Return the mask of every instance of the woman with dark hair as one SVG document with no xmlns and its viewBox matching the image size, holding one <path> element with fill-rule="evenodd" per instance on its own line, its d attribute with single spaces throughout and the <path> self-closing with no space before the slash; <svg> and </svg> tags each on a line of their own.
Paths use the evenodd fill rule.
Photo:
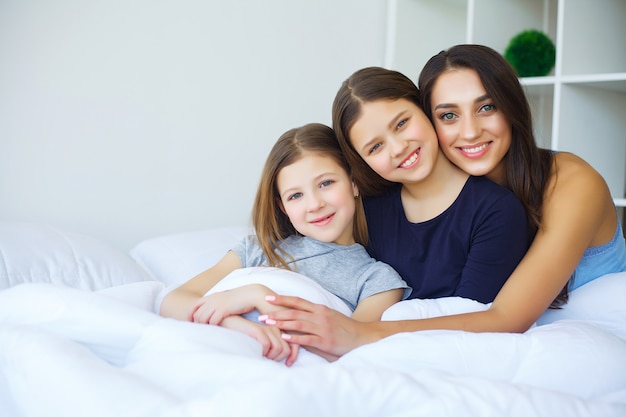
<svg viewBox="0 0 626 417">
<path fill-rule="evenodd" d="M 533 131 L 531 111 L 523 90 L 513 69 L 499 53 L 487 46 L 466 44 L 455 46 L 432 57 L 421 72 L 419 82 L 425 111 L 435 126 L 442 150 L 455 165 L 473 175 L 483 175 L 513 191 L 525 206 L 534 239 L 529 252 L 512 276 L 501 296 L 513 291 L 519 297 L 529 294 L 529 301 L 524 308 L 532 313 L 528 315 L 528 326 L 552 303 L 557 306 L 567 301 L 567 293 L 607 273 L 626 271 L 626 247 L 618 216 L 607 184 L 598 172 L 578 156 L 565 152 L 555 152 L 537 147 Z"/>
</svg>

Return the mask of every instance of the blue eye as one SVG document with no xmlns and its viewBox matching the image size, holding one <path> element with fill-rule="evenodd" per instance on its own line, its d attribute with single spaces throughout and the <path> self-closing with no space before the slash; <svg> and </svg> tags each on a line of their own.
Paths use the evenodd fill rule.
<svg viewBox="0 0 626 417">
<path fill-rule="evenodd" d="M 378 143 L 376 144 L 370 148 L 369 153 L 370 154 L 374 153 L 381 145 L 382 144 Z"/>
<path fill-rule="evenodd" d="M 445 121 L 449 121 L 454 119 L 455 117 L 454 113 L 448 112 L 446 113 L 444 113 L 439 116 L 440 119 Z"/>
<path fill-rule="evenodd" d="M 404 119 L 402 120 L 397 124 L 396 129 L 400 129 L 401 128 L 407 123 L 407 119 Z"/>
<path fill-rule="evenodd" d="M 332 180 L 326 180 L 324 181 L 320 184 L 321 189 L 322 188 L 329 186 L 335 182 Z"/>
<path fill-rule="evenodd" d="M 481 107 L 481 111 L 487 112 L 491 112 L 495 110 L 496 108 L 496 106 L 492 104 L 486 104 Z"/>
<path fill-rule="evenodd" d="M 302 193 L 295 193 L 291 195 L 286 199 L 289 201 L 297 199 L 301 197 L 302 195 Z"/>
</svg>

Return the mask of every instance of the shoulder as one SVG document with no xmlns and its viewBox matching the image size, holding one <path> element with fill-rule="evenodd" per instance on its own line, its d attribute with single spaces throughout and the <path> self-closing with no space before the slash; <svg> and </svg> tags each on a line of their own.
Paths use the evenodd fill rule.
<svg viewBox="0 0 626 417">
<path fill-rule="evenodd" d="M 544 195 L 544 199 L 541 211 L 542 219 L 542 228 L 555 229 L 564 229 L 570 225 L 576 225 L 581 234 L 585 233 L 586 246 L 604 242 L 614 235 L 616 221 L 615 208 L 609 187 L 602 176 L 589 164 L 581 158 L 573 154 L 565 152 L 555 153 L 555 160 Z"/>
<path fill-rule="evenodd" d="M 390 188 L 383 194 L 374 196 L 370 196 L 363 199 L 363 204 L 366 214 L 374 214 L 384 212 L 389 212 L 397 210 L 402 205 L 400 193 L 401 191 L 401 184 L 397 184 Z"/>
<path fill-rule="evenodd" d="M 510 190 L 502 186 L 483 176 L 470 176 L 464 189 L 463 193 L 467 194 L 474 202 L 478 206 L 487 208 L 492 207 L 518 207 L 523 209 L 523 205 L 517 196 Z"/>
<path fill-rule="evenodd" d="M 482 191 L 486 191 L 485 190 L 497 195 L 505 195 L 512 194 L 512 192 L 506 188 L 496 183 L 485 176 L 469 176 L 467 183 L 466 188 L 473 189 L 478 189 Z"/>
<path fill-rule="evenodd" d="M 590 199 L 595 201 L 611 199 L 610 192 L 605 180 L 598 171 L 594 169 L 591 165 L 577 155 L 566 152 L 559 152 L 555 154 L 554 163 L 547 186 L 545 198 L 548 201 L 552 198 L 584 201 Z"/>
</svg>

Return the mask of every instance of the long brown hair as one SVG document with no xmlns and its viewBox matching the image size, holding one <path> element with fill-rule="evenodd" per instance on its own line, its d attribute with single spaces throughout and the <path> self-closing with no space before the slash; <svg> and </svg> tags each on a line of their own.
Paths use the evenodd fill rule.
<svg viewBox="0 0 626 417">
<path fill-rule="evenodd" d="M 363 104 L 379 100 L 388 100 L 407 99 L 421 108 L 422 104 L 417 86 L 407 77 L 399 72 L 378 67 L 366 67 L 355 72 L 348 79 L 343 82 L 334 99 L 332 110 L 333 129 L 335 130 L 340 145 L 349 163 L 353 170 L 355 182 L 364 196 L 371 196 L 384 193 L 393 183 L 379 176 L 361 157 L 355 149 L 349 138 L 349 132 L 361 114 Z"/>
<path fill-rule="evenodd" d="M 281 207 L 277 181 L 278 174 L 283 168 L 296 162 L 302 158 L 305 153 L 314 152 L 334 160 L 352 178 L 350 167 L 344 157 L 333 130 L 328 126 L 317 123 L 311 123 L 298 128 L 290 129 L 281 136 L 270 151 L 264 166 L 253 206 L 252 221 L 258 241 L 268 260 L 269 265 L 290 269 L 285 258 L 292 257 L 280 247 L 279 243 L 288 237 L 298 233 Z M 368 239 L 366 220 L 361 198 L 355 201 L 355 213 L 353 225 L 353 233 L 355 241 L 365 246 Z"/>
<path fill-rule="evenodd" d="M 420 74 L 418 83 L 422 96 L 423 109 L 433 124 L 431 100 L 433 88 L 439 76 L 447 71 L 461 68 L 474 70 L 479 77 L 483 86 L 497 108 L 505 115 L 511 126 L 511 145 L 504 158 L 506 170 L 506 187 L 515 193 L 524 206 L 529 219 L 529 234 L 533 239 L 541 223 L 543 202 L 548 181 L 553 167 L 554 159 L 552 151 L 538 147 L 534 135 L 531 110 L 523 89 L 514 70 L 498 52 L 486 46 L 471 44 L 463 44 L 454 46 L 433 56 L 426 64 Z M 553 304 L 554 307 L 563 304 L 568 299 L 567 284 Z"/>
</svg>

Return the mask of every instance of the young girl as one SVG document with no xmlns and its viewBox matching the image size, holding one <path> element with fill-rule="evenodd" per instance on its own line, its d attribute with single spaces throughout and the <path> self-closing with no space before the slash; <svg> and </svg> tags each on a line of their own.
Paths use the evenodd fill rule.
<svg viewBox="0 0 626 417">
<path fill-rule="evenodd" d="M 249 285 L 205 297 L 206 292 L 232 271 L 242 268 L 260 266 L 279 267 L 294 270 L 316 281 L 351 307 L 353 320 L 366 322 L 379 320 L 384 310 L 407 296 L 410 290 L 406 284 L 391 267 L 370 257 L 364 248 L 368 238 L 363 209 L 358 188 L 352 180 L 349 168 L 342 154 L 332 129 L 320 124 L 311 124 L 289 131 L 282 135 L 272 149 L 265 164 L 253 207 L 253 220 L 256 236 L 249 236 L 229 252 L 216 265 L 187 282 L 164 297 L 160 311 L 161 315 L 201 323 L 217 324 L 246 333 L 263 344 L 265 357 L 277 360 L 287 359 L 286 363 L 292 365 L 298 352 L 286 343 L 276 329 L 236 316 L 256 309 L 261 313 L 267 313 L 277 309 L 265 301 L 265 296 L 275 294 L 272 290 L 261 285 Z"/>
</svg>

